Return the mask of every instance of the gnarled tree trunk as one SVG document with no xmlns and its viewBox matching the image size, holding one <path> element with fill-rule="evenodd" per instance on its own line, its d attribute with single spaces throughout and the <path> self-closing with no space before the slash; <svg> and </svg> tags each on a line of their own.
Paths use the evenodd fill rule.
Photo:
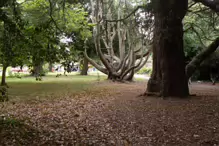
<svg viewBox="0 0 219 146">
<path fill-rule="evenodd" d="M 85 51 L 84 55 L 89 61 L 92 65 L 105 74 L 108 75 L 108 79 L 113 81 L 118 80 L 118 81 L 127 80 L 129 81 L 132 80 L 134 74 L 139 68 L 146 64 L 147 58 L 150 54 L 151 50 L 147 49 L 151 41 L 149 28 L 152 27 L 153 23 L 148 23 L 147 27 L 147 32 L 141 28 L 144 22 L 137 22 L 134 16 L 135 11 L 125 18 L 127 12 L 123 9 L 128 8 L 125 2 L 114 2 L 116 9 L 118 5 L 118 10 L 116 15 L 114 14 L 115 12 L 113 8 L 113 1 L 108 0 L 104 1 L 98 0 L 90 0 L 91 4 L 92 13 L 91 14 L 91 19 L 93 23 L 97 24 L 93 30 L 93 34 L 96 51 L 102 64 L 98 64 L 90 58 L 88 56 Z"/>
<path fill-rule="evenodd" d="M 154 55 L 153 60 L 153 70 L 152 75 L 148 83 L 147 92 L 157 92 L 164 97 L 169 96 L 184 97 L 189 95 L 189 91 L 188 86 L 187 79 L 185 71 L 185 60 L 183 48 L 183 28 L 182 21 L 187 11 L 188 5 L 188 0 L 180 0 L 182 1 L 176 0 L 153 0 L 152 2 L 154 6 L 155 24 L 153 54 Z"/>
</svg>

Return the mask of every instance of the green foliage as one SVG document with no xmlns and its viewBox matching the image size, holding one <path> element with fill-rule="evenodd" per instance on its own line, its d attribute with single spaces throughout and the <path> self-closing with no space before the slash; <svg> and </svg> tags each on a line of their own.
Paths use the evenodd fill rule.
<svg viewBox="0 0 219 146">
<path fill-rule="evenodd" d="M 8 90 L 6 86 L 0 86 L 0 102 L 4 102 L 9 100 L 8 97 Z"/>
<path fill-rule="evenodd" d="M 187 58 L 187 60 L 191 60 L 191 58 L 195 56 L 201 49 L 206 47 L 207 46 L 218 36 L 219 28 L 219 16 L 215 13 L 209 9 L 206 9 L 203 5 L 195 4 L 194 6 L 190 0 L 192 6 L 190 8 L 184 20 L 184 31 L 185 29 L 184 38 L 184 42 L 185 54 Z"/>
<path fill-rule="evenodd" d="M 21 80 L 22 76 L 25 76 L 23 75 L 22 74 L 18 72 L 14 73 L 11 72 L 13 71 L 8 71 L 8 77 L 11 78 L 20 78 Z"/>
<path fill-rule="evenodd" d="M 137 74 L 146 74 L 151 75 L 152 71 L 152 70 L 153 69 L 144 67 L 138 71 Z"/>
<path fill-rule="evenodd" d="M 185 55 L 187 59 L 187 60 L 191 60 L 194 56 L 196 56 L 197 53 L 201 51 L 201 49 L 198 44 L 200 43 L 196 41 L 198 40 L 196 39 L 195 38 L 195 37 L 193 33 L 186 33 L 184 36 L 184 49 Z"/>
<path fill-rule="evenodd" d="M 29 1 L 23 4 L 23 8 L 24 18 L 28 21 L 28 25 L 26 27 L 26 34 L 31 38 L 32 38 L 31 42 L 30 57 L 30 65 L 34 66 L 35 65 L 39 64 L 44 61 L 53 63 L 58 62 L 68 61 L 74 59 L 78 56 L 74 46 L 76 44 L 70 43 L 66 44 L 61 42 L 60 40 L 62 37 L 71 39 L 75 42 L 79 39 L 83 40 L 91 35 L 90 29 L 90 25 L 88 22 L 86 17 L 87 15 L 83 8 L 80 4 L 73 4 L 65 3 L 64 5 L 62 1 L 55 1 L 49 0 L 51 1 L 41 0 L 32 0 L 34 1 Z M 65 51 L 69 48 L 69 51 Z"/>
<path fill-rule="evenodd" d="M 4 116 L 0 116 L 0 125 L 6 127 L 18 127 L 22 125 L 22 123 L 18 120 L 17 119 Z"/>
</svg>

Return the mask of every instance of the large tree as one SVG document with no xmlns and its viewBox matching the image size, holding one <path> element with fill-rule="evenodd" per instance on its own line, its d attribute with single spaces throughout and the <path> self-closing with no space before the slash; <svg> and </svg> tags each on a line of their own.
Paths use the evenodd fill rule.
<svg viewBox="0 0 219 146">
<path fill-rule="evenodd" d="M 192 60 L 187 67 L 187 69 L 185 72 L 185 57 L 183 49 L 183 26 L 182 22 L 187 12 L 188 8 L 188 0 L 183 0 L 179 1 L 175 0 L 168 0 L 164 1 L 160 0 L 152 0 L 153 12 L 155 20 L 154 34 L 153 43 L 153 70 L 152 75 L 148 83 L 147 93 L 157 93 L 161 96 L 165 97 L 168 96 L 185 97 L 189 95 L 189 90 L 187 81 L 191 74 L 196 68 L 196 66 L 200 64 L 209 54 L 210 50 L 215 50 L 218 46 L 218 38 L 203 52 L 205 53 L 200 54 Z M 194 2 L 200 2 L 209 7 L 218 13 L 218 3 L 215 1 L 202 0 L 198 0 Z M 188 67 L 193 68 L 189 69 Z"/>
<path fill-rule="evenodd" d="M 189 92 L 185 70 L 185 60 L 183 48 L 183 28 L 182 21 L 187 11 L 188 7 L 188 0 L 183 0 L 179 1 L 175 0 L 168 0 L 164 1 L 160 0 L 153 0 L 152 2 L 155 20 L 154 36 L 153 41 L 154 39 L 153 46 L 153 70 L 152 75 L 148 83 L 147 92 L 158 92 L 162 96 L 188 96 Z"/>
<path fill-rule="evenodd" d="M 71 53 L 64 54 L 69 51 L 67 50 L 70 48 L 70 52 L 75 51 L 71 48 L 74 48 L 75 40 L 79 38 L 83 40 L 85 37 L 89 37 L 90 33 L 89 29 L 90 27 L 86 19 L 86 13 L 83 8 L 80 4 L 69 4 L 66 0 L 66 2 L 59 0 L 55 1 L 49 0 L 35 0 L 31 1 L 27 1 L 23 3 L 23 7 L 24 19 L 28 21 L 28 25 L 26 27 L 26 35 L 31 39 L 30 48 L 30 56 L 31 60 L 29 65 L 33 67 L 33 75 L 38 76 L 42 71 L 42 66 L 45 62 L 49 62 L 51 64 L 56 62 L 63 63 L 72 62 L 69 59 L 73 57 Z M 61 38 L 71 39 L 74 43 L 67 43 L 64 45 Z"/>
<path fill-rule="evenodd" d="M 131 81 L 133 77 L 135 72 L 141 69 L 146 63 L 150 53 L 150 51 L 148 48 L 150 41 L 150 32 L 145 33 L 141 25 L 145 22 L 142 22 L 133 15 L 139 15 L 136 8 L 132 13 L 128 13 L 134 9 L 132 4 L 127 1 L 121 1 L 123 0 L 115 1 L 116 0 L 111 1 L 107 0 L 101 1 L 99 0 L 95 1 L 91 0 L 91 9 L 92 11 L 90 16 L 93 23 L 96 24 L 93 30 L 93 35 L 95 47 L 98 55 L 102 63 L 101 66 L 94 61 L 85 53 L 86 58 L 88 59 L 90 63 L 103 73 L 108 75 L 108 79 L 115 80 L 127 80 Z M 151 23 L 148 23 L 148 27 L 150 27 Z"/>
</svg>

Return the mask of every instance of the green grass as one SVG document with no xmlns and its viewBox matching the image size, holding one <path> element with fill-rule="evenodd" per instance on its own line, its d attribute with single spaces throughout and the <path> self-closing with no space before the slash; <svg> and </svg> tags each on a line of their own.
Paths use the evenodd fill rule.
<svg viewBox="0 0 219 146">
<path fill-rule="evenodd" d="M 22 100 L 43 99 L 50 97 L 58 97 L 63 96 L 70 93 L 70 94 L 87 89 L 88 88 L 92 87 L 92 83 L 94 83 L 100 80 L 103 80 L 107 78 L 104 76 L 100 76 L 100 79 L 96 76 L 85 76 L 75 75 L 61 76 L 57 78 L 53 75 L 49 75 L 45 77 L 44 76 L 42 81 L 36 81 L 34 77 L 23 77 L 22 79 L 16 78 L 7 78 L 6 80 L 9 86 L 9 100 L 11 101 Z"/>
<path fill-rule="evenodd" d="M 8 117 L 0 116 L 0 135 L 1 139 L 0 141 L 0 145 L 31 145 L 33 141 L 40 138 L 39 136 L 40 136 L 38 131 L 36 129 L 32 128 L 24 123 L 24 122 L 14 118 L 10 117 Z"/>
</svg>

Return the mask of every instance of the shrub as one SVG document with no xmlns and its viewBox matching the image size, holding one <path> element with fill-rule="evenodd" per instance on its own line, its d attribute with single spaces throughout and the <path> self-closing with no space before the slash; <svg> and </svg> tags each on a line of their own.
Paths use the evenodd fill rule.
<svg viewBox="0 0 219 146">
<path fill-rule="evenodd" d="M 138 74 L 146 74 L 151 75 L 152 71 L 152 69 L 144 67 L 145 68 L 140 69 L 137 73 Z"/>
<path fill-rule="evenodd" d="M 1 126 L 8 127 L 14 127 L 22 125 L 22 123 L 16 119 L 4 116 L 0 116 L 0 122 Z"/>
<path fill-rule="evenodd" d="M 26 75 L 24 74 L 19 72 L 15 72 L 13 73 L 12 71 L 8 71 L 8 78 L 20 78 L 20 79 L 24 76 Z"/>
<path fill-rule="evenodd" d="M 8 101 L 8 90 L 6 86 L 0 86 L 0 102 L 3 102 Z"/>
</svg>

